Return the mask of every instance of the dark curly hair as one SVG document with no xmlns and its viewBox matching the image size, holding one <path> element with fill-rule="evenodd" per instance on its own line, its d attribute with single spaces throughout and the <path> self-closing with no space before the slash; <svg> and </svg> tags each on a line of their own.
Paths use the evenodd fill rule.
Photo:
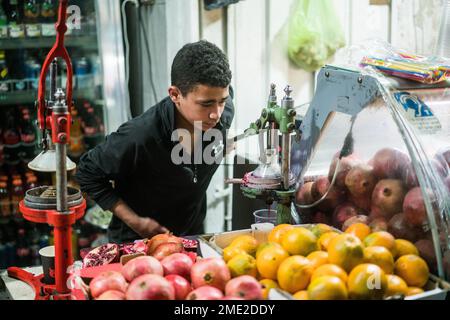
<svg viewBox="0 0 450 320">
<path fill-rule="evenodd" d="M 230 85 L 232 74 L 230 70 L 228 60 L 225 54 L 215 45 L 204 40 L 193 43 L 187 44 L 180 49 L 176 55 L 173 61 L 171 73 L 171 84 L 179 88 L 183 96 L 185 96 L 194 89 L 195 86 L 200 84 L 215 87 L 220 87 L 224 88 Z"/>
</svg>

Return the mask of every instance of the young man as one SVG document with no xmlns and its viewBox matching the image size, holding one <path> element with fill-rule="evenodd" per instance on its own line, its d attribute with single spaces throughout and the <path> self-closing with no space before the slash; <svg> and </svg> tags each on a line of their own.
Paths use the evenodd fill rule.
<svg viewBox="0 0 450 320">
<path fill-rule="evenodd" d="M 173 60 L 171 75 L 171 85 L 168 90 L 169 96 L 138 117 L 122 125 L 118 130 L 107 137 L 105 142 L 90 151 L 82 157 L 75 177 L 83 190 L 105 210 L 111 210 L 114 215 L 108 231 L 110 241 L 119 243 L 152 236 L 159 233 L 172 232 L 177 235 L 191 235 L 203 233 L 203 222 L 206 215 L 206 191 L 213 175 L 218 167 L 218 163 L 208 164 L 203 161 L 184 161 L 181 165 L 179 159 L 174 159 L 174 149 L 181 146 L 184 153 L 184 159 L 194 160 L 195 150 L 204 150 L 211 142 L 203 142 L 202 135 L 213 128 L 222 133 L 222 141 L 213 141 L 215 145 L 225 145 L 226 131 L 230 126 L 234 115 L 234 108 L 232 102 L 233 93 L 230 84 L 232 77 L 227 58 L 221 50 L 206 40 L 184 45 Z M 194 145 L 201 146 L 196 149 Z"/>
</svg>

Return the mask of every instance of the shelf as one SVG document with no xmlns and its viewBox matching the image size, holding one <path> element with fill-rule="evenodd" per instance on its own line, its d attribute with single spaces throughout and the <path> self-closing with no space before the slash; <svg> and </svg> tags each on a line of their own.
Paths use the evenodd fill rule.
<svg viewBox="0 0 450 320">
<path fill-rule="evenodd" d="M 50 48 L 54 45 L 55 41 L 55 37 L 39 37 L 33 38 L 11 39 L 0 39 L 0 47 L 2 50 L 21 49 L 31 49 Z M 82 48 L 90 50 L 98 49 L 97 37 L 94 35 L 86 36 L 65 36 L 65 43 L 66 47 L 75 47 Z"/>
<path fill-rule="evenodd" d="M 37 98 L 37 91 L 24 91 L 22 92 L 13 92 L 5 94 L 0 94 L 0 106 L 8 105 L 27 104 L 31 104 L 35 102 Z M 95 91 L 91 87 L 86 89 L 80 89 L 74 90 L 73 95 L 74 100 L 85 98 L 85 99 L 94 100 L 95 98 Z"/>
</svg>

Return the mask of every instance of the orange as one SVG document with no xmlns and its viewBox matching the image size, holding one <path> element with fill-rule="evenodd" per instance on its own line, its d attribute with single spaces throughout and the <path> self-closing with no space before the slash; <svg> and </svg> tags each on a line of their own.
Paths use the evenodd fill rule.
<svg viewBox="0 0 450 320">
<path fill-rule="evenodd" d="M 259 281 L 262 287 L 262 291 L 263 297 L 266 301 L 268 299 L 268 295 L 270 290 L 273 289 L 279 288 L 279 287 L 276 281 L 269 279 L 264 279 Z"/>
<path fill-rule="evenodd" d="M 411 296 L 419 294 L 424 293 L 424 290 L 420 288 L 414 287 L 408 287 L 406 292 L 406 296 Z"/>
<path fill-rule="evenodd" d="M 294 294 L 293 297 L 297 300 L 309 300 L 308 293 L 306 290 L 301 290 L 303 291 L 300 291 Z"/>
<path fill-rule="evenodd" d="M 385 231 L 380 231 L 369 234 L 364 240 L 364 244 L 366 247 L 377 246 L 382 246 L 388 249 L 394 256 L 395 254 L 395 238 L 389 233 Z"/>
<path fill-rule="evenodd" d="M 323 251 L 317 251 L 310 253 L 306 258 L 310 261 L 314 269 L 315 269 L 320 266 L 328 263 L 328 253 Z"/>
<path fill-rule="evenodd" d="M 232 246 L 229 246 L 223 249 L 223 259 L 227 262 L 233 258 L 235 256 L 239 254 L 244 254 L 247 252 L 241 248 Z"/>
<path fill-rule="evenodd" d="M 396 248 L 396 254 L 395 258 L 398 258 L 405 255 L 411 254 L 419 256 L 419 254 L 418 250 L 414 244 L 407 240 L 401 239 L 397 239 L 395 240 Z"/>
<path fill-rule="evenodd" d="M 297 255 L 306 256 L 310 253 L 318 250 L 317 243 L 317 238 L 312 232 L 305 228 L 301 227 L 297 227 L 287 231 L 284 235 L 282 239 L 282 245 L 284 249 L 292 255 Z"/>
<path fill-rule="evenodd" d="M 351 271 L 354 267 L 363 262 L 364 257 L 363 250 L 363 246 L 360 240 L 356 236 L 348 234 L 341 234 L 333 239 L 329 245 L 328 250 L 329 258 L 329 262 L 337 265 L 343 268 L 347 272 Z"/>
<path fill-rule="evenodd" d="M 257 269 L 262 278 L 277 280 L 277 272 L 280 265 L 283 261 L 289 257 L 289 254 L 280 246 L 273 246 L 267 248 L 260 252 L 256 260 Z"/>
<path fill-rule="evenodd" d="M 346 233 L 352 234 L 356 236 L 362 241 L 371 233 L 371 230 L 369 226 L 365 224 L 361 223 L 356 223 L 351 225 L 345 230 L 345 234 Z"/>
<path fill-rule="evenodd" d="M 405 281 L 401 278 L 397 276 L 393 275 L 387 275 L 387 277 L 388 287 L 384 297 L 388 297 L 398 295 L 406 295 L 407 291 L 408 291 L 408 287 Z"/>
<path fill-rule="evenodd" d="M 325 251 L 329 250 L 328 249 L 329 244 L 333 238 L 334 239 L 337 235 L 338 237 L 339 233 L 333 231 L 322 234 L 321 236 L 320 236 L 317 242 L 318 245 L 320 250 Z"/>
<path fill-rule="evenodd" d="M 233 240 L 230 246 L 240 248 L 242 249 L 249 254 L 253 256 L 255 255 L 258 244 L 257 240 L 253 237 L 249 235 L 241 235 L 243 236 L 239 236 Z"/>
<path fill-rule="evenodd" d="M 280 288 L 292 294 L 302 290 L 306 289 L 309 284 L 311 276 L 313 272 L 313 268 L 310 261 L 306 258 L 302 256 L 295 255 L 288 258 L 283 261 L 279 267 L 277 274 L 277 277 Z"/>
<path fill-rule="evenodd" d="M 310 300 L 347 300 L 348 296 L 346 285 L 339 277 L 331 276 L 322 276 L 312 281 L 308 288 L 308 296 Z"/>
<path fill-rule="evenodd" d="M 311 281 L 313 281 L 317 278 L 324 276 L 334 276 L 338 277 L 345 283 L 347 283 L 348 277 L 347 273 L 340 267 L 336 265 L 332 264 L 327 264 L 320 266 L 315 270 L 314 271 L 311 277 Z"/>
<path fill-rule="evenodd" d="M 409 286 L 422 288 L 427 283 L 429 276 L 429 269 L 425 261 L 421 257 L 414 255 L 406 255 L 401 257 L 396 261 L 394 269 L 395 274 L 401 277 L 407 284 Z"/>
<path fill-rule="evenodd" d="M 394 266 L 394 260 L 392 255 L 390 251 L 384 247 L 376 246 L 364 248 L 364 263 L 370 263 L 378 265 L 387 274 L 393 274 Z"/>
<path fill-rule="evenodd" d="M 281 244 L 282 236 L 288 231 L 294 228 L 292 225 L 288 224 L 281 224 L 272 229 L 268 236 L 268 240 L 269 242 L 273 242 Z"/>
<path fill-rule="evenodd" d="M 348 282 L 347 281 L 349 295 L 350 299 L 365 300 L 369 300 L 382 299 L 386 292 L 388 287 L 387 277 L 382 269 L 376 265 L 372 264 L 361 264 L 354 268 L 349 275 Z"/>
<path fill-rule="evenodd" d="M 256 251 L 255 257 L 257 258 L 260 253 L 267 248 L 275 246 L 282 248 L 280 244 L 272 242 L 264 242 L 266 243 L 259 244 Z"/>
<path fill-rule="evenodd" d="M 249 275 L 253 277 L 257 277 L 257 271 L 256 262 L 255 258 L 246 253 L 238 254 L 228 261 L 227 265 L 233 278 L 244 275 Z"/>
<path fill-rule="evenodd" d="M 319 224 L 314 225 L 311 229 L 311 232 L 318 238 L 324 234 L 325 234 L 329 232 L 334 232 L 334 230 L 331 226 L 324 224 L 319 223 Z"/>
</svg>

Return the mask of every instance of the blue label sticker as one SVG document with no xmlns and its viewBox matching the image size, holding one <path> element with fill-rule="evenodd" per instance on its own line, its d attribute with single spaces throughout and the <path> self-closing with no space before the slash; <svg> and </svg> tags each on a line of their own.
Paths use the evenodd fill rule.
<svg viewBox="0 0 450 320">
<path fill-rule="evenodd" d="M 434 115 L 430 108 L 418 97 L 407 92 L 399 92 L 394 94 L 396 99 L 403 107 L 408 114 L 411 110 L 414 111 L 414 116 L 417 118 L 433 117 Z"/>
</svg>

